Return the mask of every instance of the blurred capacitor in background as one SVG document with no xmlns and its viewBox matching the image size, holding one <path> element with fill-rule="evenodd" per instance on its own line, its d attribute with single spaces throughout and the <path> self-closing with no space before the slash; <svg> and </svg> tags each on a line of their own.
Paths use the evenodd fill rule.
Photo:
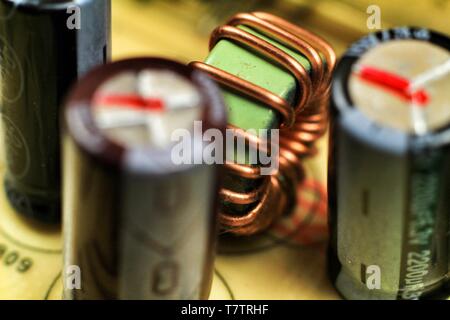
<svg viewBox="0 0 450 320">
<path fill-rule="evenodd" d="M 59 109 L 68 88 L 79 77 L 93 67 L 106 62 L 110 55 L 111 9 L 109 0 L 66 1 L 56 0 L 50 1 L 0 0 L 0 34 L 1 108 L 6 168 L 5 189 L 12 206 L 20 213 L 46 223 L 57 223 L 60 219 L 60 182 Z"/>
<path fill-rule="evenodd" d="M 81 271 L 81 290 L 72 290 L 66 286 L 65 297 L 69 299 L 207 299 L 211 287 L 217 219 L 217 202 L 220 165 L 213 164 L 207 159 L 202 159 L 204 150 L 203 133 L 210 129 L 223 136 L 226 124 L 225 108 L 218 87 L 199 71 L 172 61 L 155 58 L 138 58 L 109 64 L 94 71 L 80 81 L 71 94 L 64 113 L 66 128 L 64 136 L 64 203 L 65 271 L 76 265 Z M 181 163 L 174 158 L 176 136 L 185 136 L 187 161 Z M 71 281 L 67 274 L 65 280 Z"/>
</svg>

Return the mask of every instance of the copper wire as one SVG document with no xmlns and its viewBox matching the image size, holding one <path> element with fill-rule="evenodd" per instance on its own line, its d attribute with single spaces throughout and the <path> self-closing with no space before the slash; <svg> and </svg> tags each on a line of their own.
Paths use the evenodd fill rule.
<svg viewBox="0 0 450 320">
<path fill-rule="evenodd" d="M 298 98 L 292 106 L 283 98 L 261 87 L 218 68 L 199 62 L 191 62 L 192 66 L 207 73 L 223 86 L 237 91 L 241 94 L 256 100 L 276 110 L 281 117 L 279 152 L 279 170 L 271 176 L 261 176 L 260 167 L 233 163 L 226 163 L 226 171 L 232 176 L 256 182 L 257 188 L 244 192 L 222 188 L 220 194 L 222 201 L 220 220 L 224 229 L 239 235 L 248 235 L 260 232 L 269 227 L 278 216 L 291 209 L 289 202 L 290 195 L 295 195 L 296 187 L 305 177 L 302 160 L 317 153 L 314 143 L 326 132 L 328 115 L 327 107 L 331 76 L 337 58 L 331 46 L 321 38 L 272 14 L 260 12 L 237 14 L 225 25 L 214 30 L 210 39 L 210 51 L 222 39 L 227 39 L 250 48 L 288 71 L 295 77 L 297 84 Z M 267 41 L 256 36 L 238 27 L 245 26 L 257 31 L 300 53 L 309 60 L 311 67 L 309 73 L 296 59 Z M 249 136 L 244 130 L 228 125 L 237 135 L 258 146 L 265 144 L 256 136 Z M 238 206 L 240 210 L 229 209 Z M 242 212 L 245 205 L 249 208 Z"/>
</svg>

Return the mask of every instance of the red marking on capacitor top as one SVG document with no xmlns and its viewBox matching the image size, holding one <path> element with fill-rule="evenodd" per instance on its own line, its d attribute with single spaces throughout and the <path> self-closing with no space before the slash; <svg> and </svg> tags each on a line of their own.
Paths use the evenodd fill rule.
<svg viewBox="0 0 450 320">
<path fill-rule="evenodd" d="M 129 108 L 133 109 L 155 111 L 164 111 L 164 103 L 161 99 L 155 98 L 144 98 L 140 96 L 136 95 L 100 95 L 95 98 L 95 104 L 102 105 L 111 106 L 115 106 L 119 105 L 125 108 Z"/>
<path fill-rule="evenodd" d="M 393 92 L 405 99 L 420 106 L 426 106 L 429 102 L 430 98 L 426 91 L 422 89 L 412 92 L 410 90 L 411 85 L 411 81 L 403 77 L 393 73 L 370 66 L 361 66 L 358 73 L 359 77 L 364 80 L 380 86 Z"/>
</svg>

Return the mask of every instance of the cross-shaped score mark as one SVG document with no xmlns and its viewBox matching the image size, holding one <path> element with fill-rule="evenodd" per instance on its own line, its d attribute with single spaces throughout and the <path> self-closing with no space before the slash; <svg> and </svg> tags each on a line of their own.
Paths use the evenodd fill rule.
<svg viewBox="0 0 450 320">
<path fill-rule="evenodd" d="M 412 82 L 406 78 L 388 71 L 371 66 L 367 66 L 359 66 L 355 68 L 355 73 L 363 80 L 379 86 L 396 94 L 400 97 L 410 102 L 418 105 L 424 107 L 429 103 L 430 97 L 424 89 L 415 90 L 411 90 L 411 86 Z"/>
<path fill-rule="evenodd" d="M 354 69 L 354 73 L 361 79 L 393 93 L 410 103 L 411 110 L 411 119 L 415 133 L 419 135 L 427 134 L 428 128 L 426 114 L 424 109 L 430 105 L 431 97 L 424 87 L 428 84 L 443 78 L 450 73 L 450 58 L 443 63 L 415 77 L 411 80 L 389 71 L 372 66 L 364 65 L 357 65 Z"/>
<path fill-rule="evenodd" d="M 139 127 L 145 126 L 148 132 L 149 143 L 162 147 L 167 139 L 164 123 L 161 116 L 166 110 L 164 101 L 158 98 L 145 98 L 141 96 L 129 94 L 131 95 L 100 95 L 96 97 L 94 102 L 96 106 L 100 106 L 104 107 L 103 113 L 99 118 L 98 124 L 100 128 L 106 130 L 126 128 Z"/>
</svg>

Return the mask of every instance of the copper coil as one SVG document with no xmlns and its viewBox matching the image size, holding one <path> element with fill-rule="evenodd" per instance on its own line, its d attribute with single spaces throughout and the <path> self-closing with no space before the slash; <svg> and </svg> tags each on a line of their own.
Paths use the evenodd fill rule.
<svg viewBox="0 0 450 320">
<path fill-rule="evenodd" d="M 192 62 L 191 65 L 207 73 L 223 86 L 235 90 L 276 110 L 281 117 L 279 151 L 279 170 L 271 176 L 261 176 L 260 167 L 231 163 L 225 165 L 229 176 L 249 181 L 255 187 L 250 190 L 230 190 L 223 187 L 220 193 L 222 204 L 220 220 L 224 229 L 237 235 L 251 235 L 262 231 L 269 227 L 278 216 L 292 209 L 290 199 L 295 198 L 296 187 L 305 177 L 302 161 L 306 157 L 315 155 L 317 151 L 314 144 L 327 130 L 328 112 L 328 101 L 331 76 L 336 60 L 335 52 L 327 42 L 312 33 L 271 14 L 260 12 L 236 14 L 226 25 L 214 29 L 210 41 L 210 50 L 222 39 L 227 39 L 248 47 L 281 66 L 294 75 L 297 82 L 298 98 L 292 106 L 286 100 L 261 87 L 218 68 L 199 62 Z M 311 67 L 310 73 L 294 58 L 270 43 L 237 27 L 242 25 L 249 27 L 299 52 L 309 60 Z M 265 144 L 256 136 L 250 136 L 238 128 L 229 125 L 236 135 L 257 146 Z"/>
</svg>

